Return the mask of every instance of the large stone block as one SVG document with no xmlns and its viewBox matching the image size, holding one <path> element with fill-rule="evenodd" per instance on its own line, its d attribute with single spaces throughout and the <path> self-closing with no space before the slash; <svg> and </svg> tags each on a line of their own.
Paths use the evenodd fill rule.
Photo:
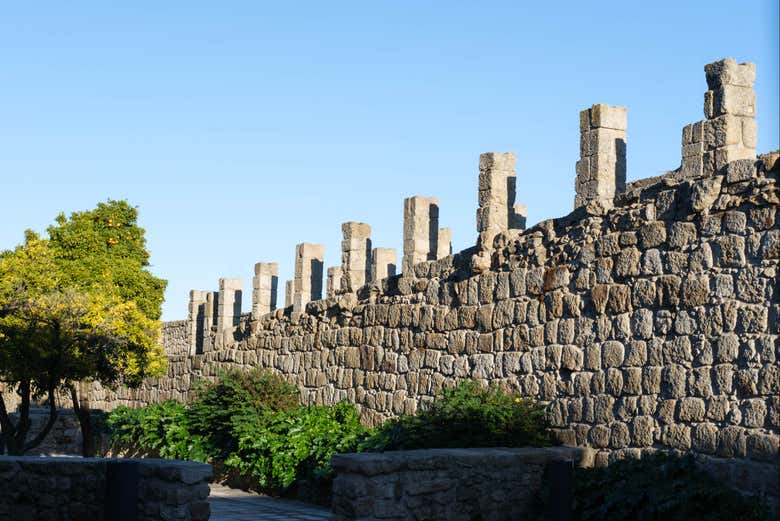
<svg viewBox="0 0 780 521">
<path fill-rule="evenodd" d="M 342 278 L 341 291 L 355 292 L 369 281 L 371 277 L 372 246 L 370 238 L 371 230 L 369 224 L 357 222 L 347 222 L 342 224 Z"/>
<path fill-rule="evenodd" d="M 252 312 L 252 317 L 256 320 L 262 316 L 276 309 L 278 286 L 278 263 L 270 263 L 260 262 L 255 264 L 255 275 L 253 279 Z"/>
<path fill-rule="evenodd" d="M 430 260 L 435 260 L 438 250 L 438 235 L 439 209 L 438 200 L 434 197 L 426 197 L 418 195 L 404 199 L 404 221 L 402 270 L 405 276 L 413 273 L 416 264 Z"/>
<path fill-rule="evenodd" d="M 603 209 L 612 207 L 614 196 L 625 191 L 626 173 L 626 108 L 598 104 L 580 113 L 581 129 L 581 156 L 576 166 L 575 197 L 575 208 L 584 206 L 594 211 L 603 211 Z"/>
<path fill-rule="evenodd" d="M 296 245 L 295 264 L 295 278 L 293 284 L 292 304 L 295 312 L 304 312 L 307 303 L 322 299 L 323 277 L 324 244 L 301 243 Z"/>
</svg>

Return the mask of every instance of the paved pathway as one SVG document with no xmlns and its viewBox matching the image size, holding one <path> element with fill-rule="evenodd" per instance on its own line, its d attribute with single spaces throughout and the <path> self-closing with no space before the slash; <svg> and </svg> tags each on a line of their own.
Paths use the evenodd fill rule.
<svg viewBox="0 0 780 521">
<path fill-rule="evenodd" d="M 330 520 L 330 513 L 328 509 L 296 501 L 273 498 L 218 485 L 212 484 L 209 500 L 211 507 L 211 521 L 322 521 Z"/>
</svg>

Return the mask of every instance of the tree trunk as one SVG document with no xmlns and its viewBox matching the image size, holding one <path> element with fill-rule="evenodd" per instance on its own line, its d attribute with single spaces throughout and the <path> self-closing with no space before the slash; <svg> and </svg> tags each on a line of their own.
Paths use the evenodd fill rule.
<svg viewBox="0 0 780 521">
<path fill-rule="evenodd" d="M 94 434 L 92 427 L 90 411 L 88 400 L 84 396 L 80 397 L 76 390 L 74 385 L 70 385 L 70 392 L 74 411 L 78 419 L 80 425 L 82 436 L 82 457 L 95 457 L 95 451 Z M 81 389 L 81 384 L 78 385 Z"/>
<path fill-rule="evenodd" d="M 6 408 L 4 401 L 0 395 L 0 426 L 2 428 L 5 447 L 9 455 L 23 455 L 25 451 L 25 445 L 26 435 L 29 429 L 29 410 L 31 387 L 29 380 L 18 383 L 17 394 L 21 397 L 21 402 L 18 408 L 19 414 L 19 419 L 16 425 L 14 425 Z"/>
<path fill-rule="evenodd" d="M 28 443 L 25 444 L 23 437 L 20 444 L 23 448 L 24 453 L 41 444 L 49 433 L 54 425 L 58 417 L 58 413 L 56 403 L 56 397 L 55 395 L 56 389 L 54 385 L 49 385 L 49 388 L 47 389 L 49 405 L 49 417 L 46 424 L 36 437 Z M 29 427 L 29 419 L 28 421 L 28 429 Z"/>
<path fill-rule="evenodd" d="M 0 455 L 5 454 L 6 452 L 6 439 L 13 435 L 15 429 L 9 417 L 4 399 L 0 391 Z"/>
</svg>

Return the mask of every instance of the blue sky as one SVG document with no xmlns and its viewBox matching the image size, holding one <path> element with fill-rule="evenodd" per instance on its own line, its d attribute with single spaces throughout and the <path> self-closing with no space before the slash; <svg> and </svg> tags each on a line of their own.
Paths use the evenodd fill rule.
<svg viewBox="0 0 780 521">
<path fill-rule="evenodd" d="M 305 241 L 326 244 L 326 267 L 340 263 L 340 223 L 351 219 L 370 223 L 374 246 L 395 247 L 401 248 L 403 198 L 415 194 L 439 197 L 441 226 L 452 226 L 455 251 L 474 244 L 478 155 L 487 151 L 514 151 L 518 158 L 518 201 L 528 204 L 529 224 L 570 212 L 574 194 L 574 165 L 578 157 L 578 111 L 598 102 L 628 106 L 628 179 L 652 176 L 679 166 L 681 127 L 703 118 L 704 64 L 728 56 L 757 63 L 759 153 L 778 148 L 778 1 L 658 1 L 650 2 L 559 2 L 522 6 L 523 2 L 158 2 L 4 2 L 0 14 L 0 250 L 20 243 L 25 227 L 43 231 L 59 212 L 87 209 L 108 198 L 125 199 L 139 207 L 156 274 L 169 280 L 163 318 L 185 318 L 189 288 L 215 289 L 220 275 L 245 279 L 244 310 L 249 309 L 253 263 L 279 261 L 281 286 L 293 273 L 294 244 Z"/>
</svg>

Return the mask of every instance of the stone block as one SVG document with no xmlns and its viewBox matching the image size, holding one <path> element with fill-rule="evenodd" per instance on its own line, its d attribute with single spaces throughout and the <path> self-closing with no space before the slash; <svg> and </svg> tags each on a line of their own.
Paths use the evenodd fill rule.
<svg viewBox="0 0 780 521">
<path fill-rule="evenodd" d="M 705 403 L 703 399 L 687 397 L 678 400 L 678 405 L 677 416 L 680 421 L 689 422 L 697 422 L 702 421 L 705 417 Z"/>
<path fill-rule="evenodd" d="M 696 451 L 708 454 L 715 454 L 717 447 L 717 436 L 718 430 L 717 426 L 711 423 L 700 423 L 693 427 L 692 431 L 691 440 L 692 448 Z"/>
<path fill-rule="evenodd" d="M 229 330 L 238 326 L 241 313 L 242 289 L 242 281 L 238 278 L 219 278 L 219 290 L 217 302 L 217 327 L 219 331 Z"/>
<path fill-rule="evenodd" d="M 342 226 L 342 278 L 341 291 L 350 292 L 355 292 L 367 283 L 371 278 L 372 249 L 370 235 L 372 230 L 368 224 L 359 222 L 344 222 Z"/>
<path fill-rule="evenodd" d="M 663 427 L 662 432 L 662 443 L 669 448 L 685 451 L 691 449 L 691 428 L 686 425 L 676 425 L 674 424 Z"/>
<path fill-rule="evenodd" d="M 341 290 L 342 285 L 343 271 L 340 266 L 336 266 L 327 268 L 326 293 L 328 298 L 334 298 Z"/>
<path fill-rule="evenodd" d="M 437 251 L 436 259 L 441 259 L 452 255 L 452 228 L 438 228 Z"/>
<path fill-rule="evenodd" d="M 636 416 L 631 423 L 631 433 L 634 446 L 641 447 L 649 447 L 653 445 L 654 440 L 655 422 L 651 416 Z"/>
<path fill-rule="evenodd" d="M 727 58 L 708 64 L 704 67 L 707 84 L 709 89 L 716 90 L 726 85 L 731 85 L 743 87 L 752 87 L 756 79 L 755 64 L 747 62 L 739 64 L 732 58 Z"/>
<path fill-rule="evenodd" d="M 295 312 L 303 312 L 309 302 L 322 299 L 323 280 L 324 248 L 323 244 L 301 243 L 296 245 L 295 266 L 295 278 L 293 284 L 292 305 Z"/>
<path fill-rule="evenodd" d="M 601 348 L 603 360 L 603 367 L 618 367 L 622 365 L 625 357 L 625 347 L 621 342 L 615 341 L 607 341 L 602 344 Z"/>
<path fill-rule="evenodd" d="M 438 249 L 438 238 L 439 206 L 438 199 L 434 197 L 426 197 L 417 195 L 404 199 L 404 243 L 402 265 L 402 270 L 405 276 L 412 274 L 416 264 L 430 260 L 436 260 Z"/>
<path fill-rule="evenodd" d="M 612 208 L 614 196 L 625 191 L 626 167 L 625 155 L 626 147 L 626 108 L 599 104 L 581 112 L 581 157 L 576 166 L 575 197 L 575 208 L 585 206 L 591 211 L 601 212 L 605 208 Z"/>
<path fill-rule="evenodd" d="M 776 434 L 768 434 L 757 432 L 747 435 L 745 446 L 746 450 L 746 455 L 751 459 L 761 461 L 772 462 L 776 461 L 778 453 L 780 449 L 780 437 Z"/>
<path fill-rule="evenodd" d="M 764 427 L 767 409 L 764 399 L 760 398 L 753 398 L 755 399 L 744 400 L 742 408 L 742 422 L 744 426 L 752 428 L 760 428 Z"/>
<path fill-rule="evenodd" d="M 253 278 L 252 309 L 252 317 L 256 320 L 262 316 L 276 309 L 278 285 L 278 263 L 271 263 L 260 262 L 255 264 L 254 270 L 255 274 Z"/>
<path fill-rule="evenodd" d="M 372 266 L 371 281 L 379 281 L 385 278 L 395 276 L 396 274 L 396 267 L 397 251 L 393 248 L 374 248 L 372 256 Z"/>
<path fill-rule="evenodd" d="M 627 111 L 626 107 L 618 106 L 612 106 L 604 104 L 596 104 L 591 107 L 590 116 L 590 124 L 592 128 L 604 128 L 621 130 L 625 131 L 627 128 Z"/>
<path fill-rule="evenodd" d="M 732 426 L 727 426 L 722 428 L 718 432 L 718 443 L 716 452 L 718 456 L 725 457 L 744 457 L 746 454 L 746 436 L 743 428 Z"/>
</svg>

